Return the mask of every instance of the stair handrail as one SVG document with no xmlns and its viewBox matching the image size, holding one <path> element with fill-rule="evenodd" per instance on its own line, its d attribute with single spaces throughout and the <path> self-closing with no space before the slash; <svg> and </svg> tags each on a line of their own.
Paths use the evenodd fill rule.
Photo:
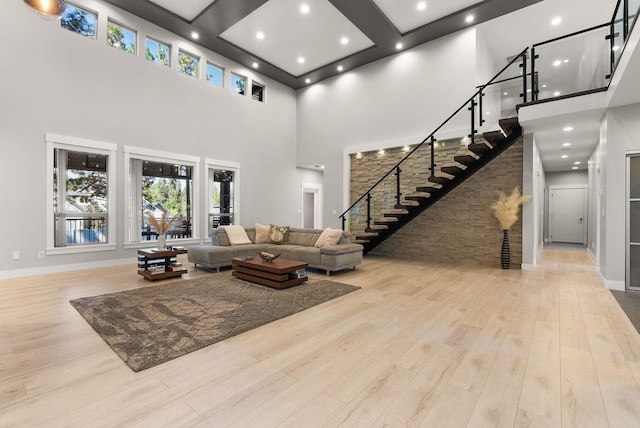
<svg viewBox="0 0 640 428">
<path fill-rule="evenodd" d="M 526 64 L 526 57 L 529 47 L 526 47 L 505 66 L 491 79 L 483 85 L 452 114 L 405 156 L 382 177 L 364 193 L 348 208 L 340 215 L 337 217 L 343 219 L 343 230 L 344 228 L 344 222 L 346 214 L 369 194 L 384 180 L 411 156 L 416 151 L 426 142 L 429 140 L 466 106 L 475 99 L 478 95 L 482 93 L 486 87 L 490 85 L 503 73 L 519 59 L 524 58 L 525 60 L 523 63 Z M 527 74 L 525 71 L 522 76 L 523 80 L 523 92 L 524 102 L 528 101 L 527 100 L 526 82 Z M 367 217 L 371 214 L 367 213 Z"/>
</svg>

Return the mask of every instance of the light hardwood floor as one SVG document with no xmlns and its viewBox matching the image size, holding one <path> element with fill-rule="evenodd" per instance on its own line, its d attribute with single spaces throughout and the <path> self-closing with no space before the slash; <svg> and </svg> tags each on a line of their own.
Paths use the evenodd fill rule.
<svg viewBox="0 0 640 428">
<path fill-rule="evenodd" d="M 0 427 L 130 427 L 361 427 L 526 427 L 640 427 L 640 337 L 609 292 L 601 286 L 586 253 L 544 250 L 537 270 L 528 272 L 457 265 L 442 265 L 367 257 L 360 268 L 332 275 L 333 280 L 361 286 L 361 290 L 137 374 L 130 370 L 67 302 L 71 299 L 155 284 L 138 278 L 134 265 L 0 281 Z M 230 275 L 229 271 L 216 274 L 191 269 L 186 277 Z M 325 278 L 320 272 L 311 277 Z"/>
</svg>

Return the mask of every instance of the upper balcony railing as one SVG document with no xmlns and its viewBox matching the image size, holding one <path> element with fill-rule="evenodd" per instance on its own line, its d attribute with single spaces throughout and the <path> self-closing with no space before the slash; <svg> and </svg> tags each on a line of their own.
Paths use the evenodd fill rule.
<svg viewBox="0 0 640 428">
<path fill-rule="evenodd" d="M 540 101 L 581 94 L 606 89 L 619 61 L 626 42 L 635 22 L 640 6 L 640 0 L 619 0 L 613 15 L 610 21 L 594 27 L 539 43 L 533 45 L 531 49 L 530 66 L 530 101 Z"/>
</svg>

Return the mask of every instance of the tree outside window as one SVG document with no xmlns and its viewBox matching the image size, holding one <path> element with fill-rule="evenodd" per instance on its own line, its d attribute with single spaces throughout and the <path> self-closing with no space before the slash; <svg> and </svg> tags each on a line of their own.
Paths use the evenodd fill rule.
<svg viewBox="0 0 640 428">
<path fill-rule="evenodd" d="M 61 27 L 89 38 L 94 39 L 96 38 L 96 27 L 97 15 L 67 3 L 67 7 L 64 14 L 61 19 Z"/>
<path fill-rule="evenodd" d="M 150 38 L 146 38 L 146 49 L 145 56 L 147 60 L 169 67 L 170 65 L 170 47 L 164 43 L 156 41 Z"/>
<path fill-rule="evenodd" d="M 107 44 L 111 46 L 132 54 L 136 54 L 136 32 L 113 22 L 109 21 L 107 25 Z"/>
<path fill-rule="evenodd" d="M 199 71 L 199 58 L 195 56 L 189 54 L 181 50 L 180 49 L 178 56 L 179 68 L 180 72 L 193 77 L 198 77 Z"/>
</svg>

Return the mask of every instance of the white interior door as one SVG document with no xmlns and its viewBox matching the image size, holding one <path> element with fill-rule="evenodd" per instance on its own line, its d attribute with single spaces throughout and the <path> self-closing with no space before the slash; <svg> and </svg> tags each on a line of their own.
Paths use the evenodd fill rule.
<svg viewBox="0 0 640 428">
<path fill-rule="evenodd" d="M 585 244 L 586 218 L 586 188 L 582 187 L 578 188 L 555 188 L 550 186 L 549 204 L 550 208 L 550 241 L 555 242 L 578 243 Z"/>
</svg>

